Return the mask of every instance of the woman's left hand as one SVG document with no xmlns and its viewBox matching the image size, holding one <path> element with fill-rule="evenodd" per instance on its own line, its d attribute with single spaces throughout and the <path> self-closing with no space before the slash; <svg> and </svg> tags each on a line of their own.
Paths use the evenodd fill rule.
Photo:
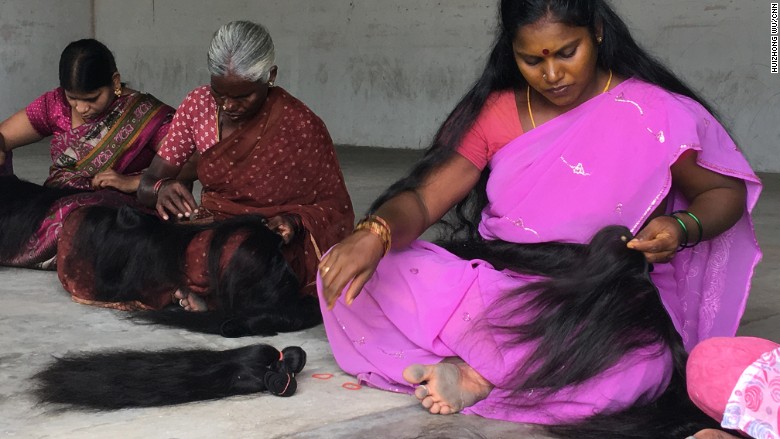
<svg viewBox="0 0 780 439">
<path fill-rule="evenodd" d="M 668 216 L 659 216 L 651 220 L 627 245 L 629 248 L 643 252 L 648 262 L 653 263 L 660 263 L 669 262 L 674 256 L 682 240 L 682 231 L 679 224 L 675 219 Z"/>
<path fill-rule="evenodd" d="M 118 173 L 112 169 L 108 169 L 95 175 L 92 180 L 92 185 L 93 189 L 113 188 L 125 193 L 132 193 L 136 191 L 141 178 L 140 175 L 134 176 L 127 176 Z"/>
</svg>

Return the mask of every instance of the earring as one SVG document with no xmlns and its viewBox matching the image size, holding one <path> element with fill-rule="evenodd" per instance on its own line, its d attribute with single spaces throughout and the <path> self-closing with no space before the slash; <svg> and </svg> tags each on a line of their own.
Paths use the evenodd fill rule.
<svg viewBox="0 0 780 439">
<path fill-rule="evenodd" d="M 227 110 L 227 108 L 226 104 L 221 106 L 222 110 Z"/>
<path fill-rule="evenodd" d="M 542 77 L 546 80 L 547 78 L 547 74 L 545 73 L 543 73 Z"/>
<path fill-rule="evenodd" d="M 600 44 L 603 42 L 603 38 L 602 36 L 598 36 L 597 39 L 597 43 Z"/>
<path fill-rule="evenodd" d="M 274 82 L 275 81 L 272 80 L 268 81 L 268 87 L 274 87 Z"/>
<path fill-rule="evenodd" d="M 114 93 L 116 97 L 120 97 L 122 95 L 122 91 L 121 87 L 119 87 L 114 89 Z"/>
</svg>

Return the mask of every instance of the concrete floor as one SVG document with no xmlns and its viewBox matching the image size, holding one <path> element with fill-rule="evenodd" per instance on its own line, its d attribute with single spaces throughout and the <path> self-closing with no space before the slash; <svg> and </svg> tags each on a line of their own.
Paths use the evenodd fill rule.
<svg viewBox="0 0 780 439">
<path fill-rule="evenodd" d="M 339 370 L 331 355 L 322 326 L 301 332 L 270 337 L 231 339 L 192 333 L 181 330 L 136 325 L 123 319 L 121 314 L 72 302 L 53 272 L 0 267 L 0 427 L 0 438 L 203 438 L 207 437 L 312 438 L 392 437 L 397 438 L 544 438 L 528 426 L 494 421 L 471 416 L 432 416 L 423 411 L 413 397 L 370 389 L 348 390 L 341 385 L 356 381 Z M 263 394 L 153 409 L 132 409 L 110 412 L 56 412 L 35 402 L 29 394 L 31 376 L 56 356 L 75 351 L 91 351 L 109 348 L 135 349 L 200 348 L 228 349 L 253 343 L 269 343 L 279 348 L 290 345 L 302 346 L 308 352 L 308 364 L 299 376 L 298 393 L 291 398 L 278 398 Z M 765 256 L 754 277 L 752 294 L 739 333 L 780 340 L 780 301 L 777 297 L 780 273 L 777 269 L 780 259 L 780 175 L 762 175 L 766 187 L 756 210 L 756 226 Z M 357 215 L 361 215 L 373 199 L 393 180 L 406 172 L 420 153 L 413 151 L 342 147 L 338 151 Z M 48 153 L 44 143 L 17 150 L 14 159 L 17 176 L 41 183 L 47 174 Z M 312 374 L 334 374 L 329 380 L 315 379 Z"/>
</svg>

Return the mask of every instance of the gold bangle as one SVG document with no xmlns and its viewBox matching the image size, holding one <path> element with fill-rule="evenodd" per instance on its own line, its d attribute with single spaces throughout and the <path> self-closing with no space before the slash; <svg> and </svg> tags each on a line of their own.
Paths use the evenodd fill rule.
<svg viewBox="0 0 780 439">
<path fill-rule="evenodd" d="M 356 224 L 354 231 L 365 230 L 379 237 L 382 242 L 384 247 L 383 256 L 387 254 L 390 250 L 392 241 L 390 228 L 387 222 L 381 217 L 374 215 L 369 215 Z"/>
</svg>

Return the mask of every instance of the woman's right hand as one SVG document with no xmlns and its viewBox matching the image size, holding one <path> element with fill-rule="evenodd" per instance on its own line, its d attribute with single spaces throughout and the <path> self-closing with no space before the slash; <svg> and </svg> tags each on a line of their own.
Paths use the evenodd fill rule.
<svg viewBox="0 0 780 439">
<path fill-rule="evenodd" d="M 364 230 L 355 232 L 340 243 L 335 245 L 321 260 L 319 264 L 319 271 L 322 282 L 322 293 L 329 309 L 332 309 L 346 287 L 345 301 L 347 305 L 351 305 L 366 283 L 370 279 L 384 254 L 384 247 L 381 239 L 377 235 Z"/>
<path fill-rule="evenodd" d="M 197 204 L 191 192 L 180 182 L 176 180 L 167 180 L 161 184 L 157 196 L 156 208 L 157 212 L 163 220 L 168 220 L 170 216 L 180 219 L 189 217 L 197 213 Z"/>
</svg>

